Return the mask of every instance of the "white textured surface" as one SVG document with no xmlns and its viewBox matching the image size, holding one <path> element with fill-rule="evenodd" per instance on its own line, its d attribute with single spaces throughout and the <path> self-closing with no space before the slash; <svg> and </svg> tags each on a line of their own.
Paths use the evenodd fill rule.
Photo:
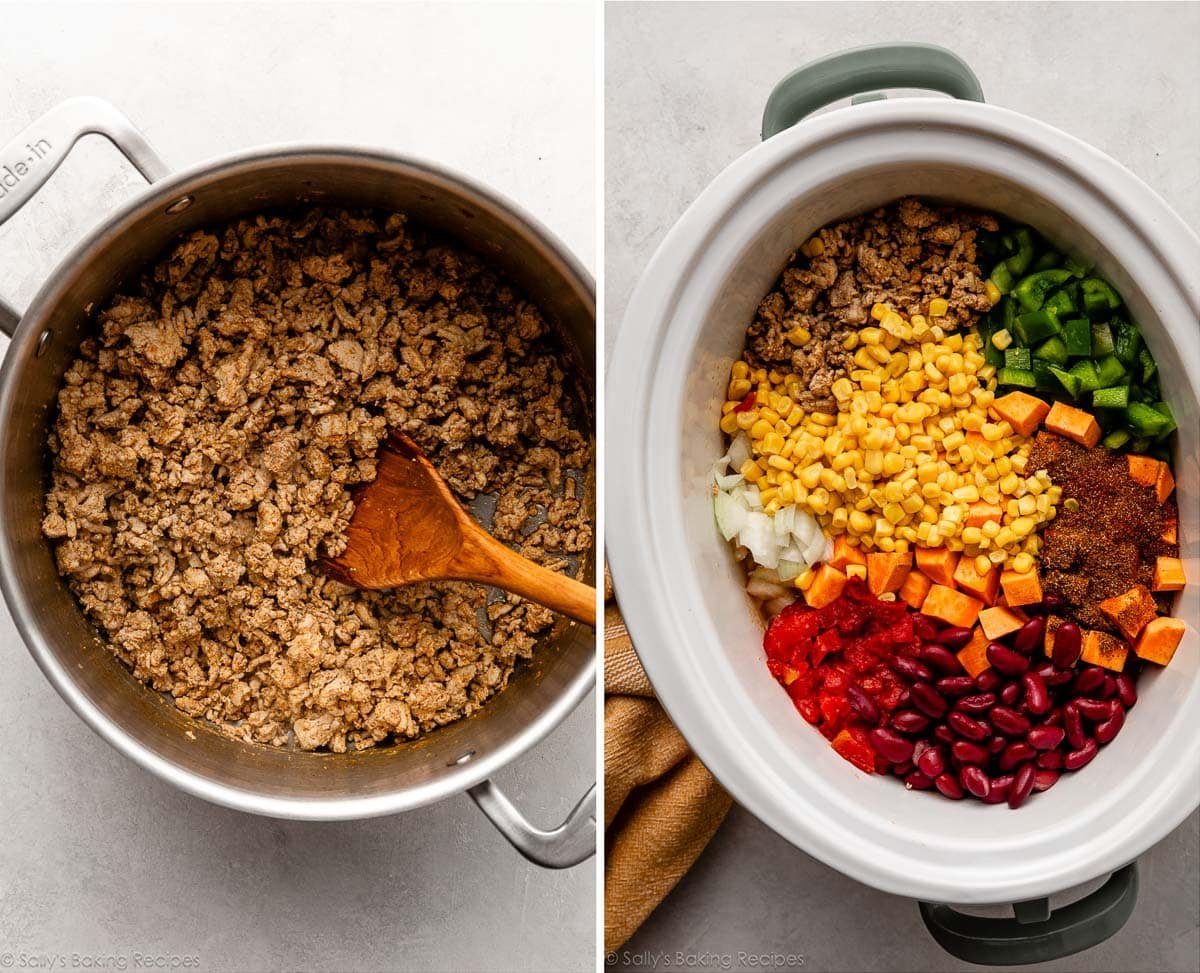
<svg viewBox="0 0 1200 973">
<path fill-rule="evenodd" d="M 198 958 L 201 970 L 591 970 L 594 954 L 595 862 L 564 872 L 547 872 L 523 862 L 463 795 L 406 815 L 357 823 L 320 825 L 266 820 L 212 807 L 158 782 L 109 749 L 71 713 L 41 676 L 0 606 L 0 708 L 9 732 L 0 756 L 0 962 L 47 955 L 117 958 L 132 968 L 134 953 Z M 106 96 L 133 117 L 169 164 L 180 168 L 226 152 L 268 142 L 324 140 L 373 145 L 424 155 L 472 174 L 528 207 L 595 269 L 594 9 L 584 6 L 340 4 L 0 6 L 0 140 L 5 140 L 54 103 L 77 93 Z M 79 147 L 41 196 L 0 231 L 0 294 L 24 304 L 70 242 L 139 184 L 107 144 L 91 138 Z M 542 825 L 562 819 L 594 777 L 594 702 L 590 699 L 541 745 L 498 777 L 518 805 Z"/>
<path fill-rule="evenodd" d="M 980 77 L 988 100 L 1047 121 L 1103 149 L 1147 181 L 1193 226 L 1200 225 L 1200 115 L 1191 93 L 1200 88 L 1200 71 L 1186 53 L 1200 26 L 1200 7 L 1192 5 L 992 4 L 645 4 L 608 6 L 606 21 L 606 316 L 610 348 L 638 273 L 678 216 L 724 166 L 756 143 L 763 104 L 775 81 L 806 61 L 859 44 L 911 39 L 939 43 L 964 56 Z M 616 959 L 627 969 L 647 969 L 657 956 L 728 957 L 732 968 L 750 968 L 737 954 L 803 954 L 807 970 L 925 970 L 962 968 L 926 936 L 913 902 L 861 886 L 793 848 L 737 807 L 700 862 Z M 1039 969 L 1086 970 L 1196 970 L 1200 958 L 1197 840 L 1200 816 L 1196 814 L 1143 858 L 1141 900 L 1133 919 L 1119 935 L 1092 951 Z"/>
</svg>

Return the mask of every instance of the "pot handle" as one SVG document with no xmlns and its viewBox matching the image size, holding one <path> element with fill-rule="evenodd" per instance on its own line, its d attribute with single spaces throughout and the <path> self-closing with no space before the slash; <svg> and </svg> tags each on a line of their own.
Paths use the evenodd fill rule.
<svg viewBox="0 0 1200 973">
<path fill-rule="evenodd" d="M 545 868 L 562 869 L 575 866 L 592 856 L 596 849 L 596 785 L 594 784 L 559 826 L 551 830 L 542 830 L 531 824 L 492 780 L 486 780 L 468 790 L 469 795 L 497 829 L 527 859 Z"/>
<path fill-rule="evenodd" d="M 946 905 L 919 902 L 920 913 L 927 929 L 940 946 L 956 958 L 978 965 L 1011 965 L 1040 963 L 1072 955 L 1099 944 L 1120 930 L 1132 913 L 1136 902 L 1138 885 L 1135 861 L 1113 873 L 1103 886 L 1084 898 L 1051 912 L 1048 897 L 1014 904 L 1014 919 L 971 916 L 959 912 Z"/>
<path fill-rule="evenodd" d="M 838 53 L 816 60 L 794 71 L 777 84 L 769 97 L 763 114 L 761 135 L 764 141 L 792 126 L 816 110 L 842 98 L 852 97 L 855 104 L 884 98 L 878 91 L 885 88 L 914 88 L 940 91 L 959 99 L 980 102 L 984 101 L 981 83 L 964 60 L 945 48 L 923 43 L 894 43 L 865 46 Z"/>
<path fill-rule="evenodd" d="M 60 103 L 32 123 L 0 149 L 0 226 L 16 214 L 39 190 L 61 164 L 79 139 L 88 134 L 104 135 L 150 183 L 169 175 L 169 170 L 144 137 L 124 114 L 107 101 L 94 97 L 76 97 Z M 0 296 L 0 330 L 11 336 L 19 322 L 20 314 Z"/>
</svg>

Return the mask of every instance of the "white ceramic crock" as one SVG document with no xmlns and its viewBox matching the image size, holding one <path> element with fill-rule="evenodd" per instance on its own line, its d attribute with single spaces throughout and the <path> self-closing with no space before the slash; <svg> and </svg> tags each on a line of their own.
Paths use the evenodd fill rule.
<svg viewBox="0 0 1200 973">
<path fill-rule="evenodd" d="M 1009 903 L 1048 895 L 1090 881 L 1131 861 L 1177 826 L 1200 801 L 1200 489 L 1198 426 L 1200 415 L 1200 241 L 1153 191 L 1109 157 L 1061 131 L 1004 108 L 957 100 L 907 98 L 852 105 L 799 123 L 740 157 L 705 190 L 669 233 L 646 270 L 630 302 L 609 370 L 607 428 L 607 466 L 608 552 L 624 616 L 649 676 L 673 721 L 736 800 L 791 842 L 838 870 L 881 890 L 936 902 Z M 798 244 L 823 225 L 906 195 L 965 203 L 1030 223 L 1068 252 L 1092 262 L 1122 292 L 1161 367 L 1163 389 L 1180 425 L 1176 461 L 1181 545 L 1189 579 L 1175 610 L 1190 626 L 1169 668 L 1146 671 L 1139 683 L 1140 699 L 1122 734 L 1085 769 L 1017 810 L 906 792 L 894 779 L 858 773 L 800 717 L 765 668 L 761 625 L 743 593 L 742 575 L 713 521 L 707 473 L 723 447 L 717 424 L 730 365 L 738 356 L 755 309 Z"/>
</svg>

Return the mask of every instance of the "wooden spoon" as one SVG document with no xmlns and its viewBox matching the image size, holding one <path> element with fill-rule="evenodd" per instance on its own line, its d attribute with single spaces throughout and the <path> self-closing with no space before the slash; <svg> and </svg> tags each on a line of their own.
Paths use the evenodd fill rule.
<svg viewBox="0 0 1200 973">
<path fill-rule="evenodd" d="M 502 588 L 594 627 L 596 623 L 596 589 L 530 561 L 493 538 L 461 506 L 417 445 L 402 433 L 393 431 L 379 451 L 376 479 L 355 493 L 355 510 L 347 529 L 348 545 L 338 557 L 322 559 L 318 567 L 335 580 L 360 589 L 382 590 L 422 581 L 453 580 L 471 581 Z"/>
</svg>

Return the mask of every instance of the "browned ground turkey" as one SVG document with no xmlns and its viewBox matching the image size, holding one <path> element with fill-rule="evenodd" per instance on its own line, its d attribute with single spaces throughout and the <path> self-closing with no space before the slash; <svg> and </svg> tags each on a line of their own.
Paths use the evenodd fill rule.
<svg viewBox="0 0 1200 973">
<path fill-rule="evenodd" d="M 374 478 L 376 449 L 389 427 L 414 438 L 464 501 L 484 492 L 498 494 L 494 534 L 544 564 L 565 571 L 567 555 L 590 550 L 593 531 L 581 484 L 567 471 L 587 469 L 593 447 L 562 356 L 537 308 L 474 257 L 393 215 L 314 210 L 302 214 L 253 218 L 187 236 L 161 262 L 99 314 L 96 337 L 85 341 L 59 395 L 43 532 L 54 541 L 59 569 L 114 652 L 149 686 L 172 695 L 180 709 L 246 741 L 343 751 L 413 736 L 468 715 L 504 687 L 518 659 L 528 656 L 553 620 L 549 611 L 511 597 L 488 604 L 486 590 L 465 584 L 423 584 L 381 594 L 354 591 L 312 573 L 317 555 L 340 552 L 352 509 L 349 487 Z"/>
<path fill-rule="evenodd" d="M 930 299 L 945 298 L 950 306 L 944 325 L 948 330 L 969 325 L 991 306 L 976 258 L 975 241 L 977 230 L 998 230 L 996 218 L 986 213 L 933 205 L 907 197 L 873 211 L 822 229 L 813 235 L 823 241 L 823 253 L 811 258 L 796 251 L 769 294 L 764 298 L 747 333 L 745 358 L 751 366 L 797 373 L 808 392 L 798 400 L 804 409 L 831 411 L 835 405 L 829 387 L 850 368 L 852 353 L 841 347 L 845 336 L 868 323 L 872 306 L 881 302 L 907 315 L 927 312 Z M 797 349 L 785 336 L 796 327 L 807 328 L 814 340 Z"/>
</svg>

